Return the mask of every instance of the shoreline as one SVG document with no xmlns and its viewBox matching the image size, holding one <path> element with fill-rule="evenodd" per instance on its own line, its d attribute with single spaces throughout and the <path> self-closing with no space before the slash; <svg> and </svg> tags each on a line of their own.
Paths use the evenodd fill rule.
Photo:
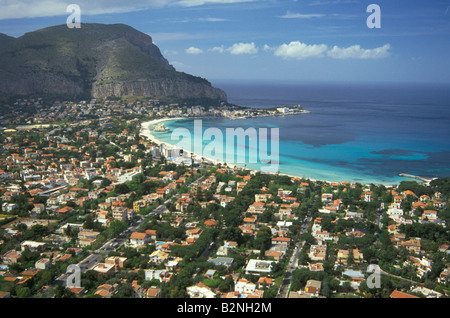
<svg viewBox="0 0 450 318">
<path fill-rule="evenodd" d="M 182 158 L 189 159 L 193 159 L 199 162 L 203 161 L 215 165 L 219 165 L 234 169 L 237 168 L 243 169 L 255 173 L 261 172 L 260 173 L 272 175 L 287 176 L 291 178 L 302 179 L 308 180 L 312 182 L 322 182 L 330 184 L 339 183 L 339 184 L 346 183 L 352 184 L 357 183 L 364 185 L 374 184 L 383 185 L 387 187 L 397 186 L 400 184 L 395 182 L 391 183 L 373 182 L 366 183 L 354 181 L 334 181 L 322 179 L 317 179 L 299 176 L 280 172 L 276 173 L 266 172 L 257 169 L 253 169 L 241 166 L 238 164 L 231 164 L 204 156 L 191 151 L 191 150 L 182 148 L 185 154 Z M 187 120 L 194 120 L 198 117 L 166 117 L 143 122 L 141 124 L 140 134 L 148 138 L 149 141 L 159 146 L 162 144 L 168 148 L 172 148 L 176 145 L 158 139 L 152 132 L 151 127 L 157 124 L 168 121 Z"/>
<path fill-rule="evenodd" d="M 188 118 L 182 117 L 175 117 L 171 118 L 164 118 L 147 121 L 141 123 L 140 135 L 147 137 L 151 141 L 159 146 L 162 144 L 168 148 L 172 148 L 176 145 L 162 141 L 154 136 L 150 127 L 163 122 L 175 120 L 194 119 L 193 117 Z M 183 158 L 189 159 L 191 158 L 200 162 L 204 161 L 210 163 L 214 165 L 223 165 L 227 163 L 206 157 L 191 151 L 192 150 L 182 148 L 185 154 Z M 228 167 L 234 168 L 236 166 L 227 164 Z"/>
</svg>

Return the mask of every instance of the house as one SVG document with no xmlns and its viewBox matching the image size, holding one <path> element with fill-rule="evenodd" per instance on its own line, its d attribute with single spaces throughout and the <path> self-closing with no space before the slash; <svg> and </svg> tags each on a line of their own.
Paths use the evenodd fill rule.
<svg viewBox="0 0 450 318">
<path fill-rule="evenodd" d="M 286 237 L 274 237 L 276 238 L 272 238 L 272 246 L 278 246 L 284 249 L 286 249 L 289 247 L 290 243 L 290 238 Z"/>
<path fill-rule="evenodd" d="M 43 259 L 39 259 L 35 264 L 35 268 L 37 269 L 44 270 L 49 268 L 50 266 L 50 259 L 46 258 L 41 258 Z"/>
<path fill-rule="evenodd" d="M 83 246 L 87 246 L 93 243 L 97 238 L 100 234 L 100 232 L 93 231 L 87 230 L 85 230 L 78 233 L 78 237 L 80 246 L 85 247 Z"/>
<path fill-rule="evenodd" d="M 150 287 L 149 289 L 148 287 L 146 294 L 145 293 L 145 298 L 159 298 L 161 293 L 161 289 L 156 287 Z"/>
<path fill-rule="evenodd" d="M 85 292 L 85 288 L 83 287 L 69 287 L 70 291 L 78 297 L 82 297 L 83 296 Z"/>
<path fill-rule="evenodd" d="M 217 225 L 216 221 L 214 220 L 207 220 L 203 223 L 205 226 L 212 227 L 216 227 Z"/>
<path fill-rule="evenodd" d="M 65 207 L 64 207 L 60 209 L 56 210 L 56 213 L 63 215 L 70 213 L 73 209 L 72 207 L 67 206 Z"/>
<path fill-rule="evenodd" d="M 265 277 L 260 277 L 257 282 L 257 287 L 261 289 L 267 287 L 271 287 L 274 283 L 275 282 L 273 278 Z"/>
<path fill-rule="evenodd" d="M 448 283 L 450 280 L 450 267 L 446 267 L 448 268 L 443 269 L 438 278 L 437 277 L 437 282 L 440 283 Z"/>
<path fill-rule="evenodd" d="M 116 267 L 115 268 L 115 264 L 108 263 L 110 264 L 102 263 L 98 263 L 94 266 L 93 270 L 99 273 L 105 274 L 108 273 L 114 272 Z"/>
<path fill-rule="evenodd" d="M 242 224 L 246 227 L 248 227 L 252 229 L 255 229 L 257 225 L 256 218 L 257 217 L 247 217 L 243 219 Z"/>
<path fill-rule="evenodd" d="M 103 284 L 97 287 L 97 291 L 93 294 L 96 295 L 100 296 L 103 298 L 111 298 L 117 289 L 118 285 L 116 284 L 112 285 L 108 284 Z"/>
<path fill-rule="evenodd" d="M 194 228 L 196 229 L 190 229 L 186 231 L 186 233 L 189 238 L 193 238 L 198 239 L 202 233 L 203 232 L 202 229 L 198 228 Z"/>
<path fill-rule="evenodd" d="M 427 288 L 423 286 L 418 286 L 412 289 L 411 288 L 411 292 L 418 293 L 423 295 L 427 298 L 440 298 L 443 296 L 442 294 L 431 289 Z"/>
<path fill-rule="evenodd" d="M 157 237 L 157 232 L 156 230 L 148 229 L 146 230 L 145 231 L 145 232 L 148 236 L 150 240 L 156 241 Z"/>
<path fill-rule="evenodd" d="M 421 218 L 424 219 L 422 220 L 427 219 L 431 221 L 437 220 L 438 216 L 437 211 L 431 210 L 425 210 L 422 215 Z"/>
<path fill-rule="evenodd" d="M 324 261 L 326 258 L 326 252 L 327 248 L 326 246 L 316 245 L 311 245 L 310 248 L 309 257 L 311 261 Z"/>
<path fill-rule="evenodd" d="M 123 268 L 126 260 L 128 259 L 125 257 L 113 256 L 111 256 L 105 259 L 105 264 L 109 266 L 109 265 L 113 265 L 115 268 L 115 269 L 119 268 Z"/>
<path fill-rule="evenodd" d="M 247 211 L 247 212 L 252 213 L 263 213 L 265 210 L 265 203 L 263 202 L 255 202 L 251 205 L 250 205 Z"/>
<path fill-rule="evenodd" d="M 234 260 L 233 258 L 223 257 L 217 257 L 214 259 L 211 258 L 207 261 L 212 263 L 216 266 L 223 265 L 227 267 L 231 266 Z"/>
<path fill-rule="evenodd" d="M 305 292 L 309 293 L 316 297 L 319 296 L 321 288 L 321 281 L 313 280 L 308 280 L 305 287 Z"/>
<path fill-rule="evenodd" d="M 331 202 L 332 202 L 333 198 L 333 194 L 327 193 L 323 193 L 321 197 L 321 201 L 325 204 L 327 204 Z"/>
<path fill-rule="evenodd" d="M 216 294 L 207 286 L 204 283 L 200 282 L 200 283 L 190 286 L 187 287 L 186 290 L 187 293 L 190 298 L 215 298 Z"/>
<path fill-rule="evenodd" d="M 387 214 L 390 216 L 402 216 L 404 213 L 405 212 L 401 209 L 395 206 L 392 206 L 388 208 Z"/>
<path fill-rule="evenodd" d="M 10 292 L 8 292 L 0 291 L 0 299 L 7 298 L 11 298 Z"/>
<path fill-rule="evenodd" d="M 20 251 L 12 250 L 2 255 L 2 262 L 7 265 L 15 264 L 21 256 L 21 252 Z"/>
<path fill-rule="evenodd" d="M 2 206 L 2 211 L 9 213 L 10 212 L 19 207 L 17 204 L 13 203 L 3 203 Z"/>
<path fill-rule="evenodd" d="M 398 299 L 396 298 L 418 298 L 420 297 L 414 296 L 403 292 L 397 291 L 399 290 L 395 290 L 391 293 L 390 298 Z"/>
<path fill-rule="evenodd" d="M 255 202 L 266 202 L 270 199 L 272 198 L 272 194 L 268 193 L 265 193 L 261 194 L 255 194 Z"/>
<path fill-rule="evenodd" d="M 29 249 L 31 251 L 35 251 L 42 252 L 46 243 L 41 242 L 29 241 L 25 241 L 20 244 L 21 246 L 21 250 L 24 251 L 25 249 Z"/>
<path fill-rule="evenodd" d="M 245 279 L 239 279 L 235 284 L 235 291 L 240 293 L 243 294 L 251 294 L 255 292 L 257 286 L 256 285 L 256 284 L 249 281 Z"/>
<path fill-rule="evenodd" d="M 410 240 L 403 242 L 401 242 L 401 246 L 405 247 L 407 250 L 416 254 L 419 254 L 421 250 L 421 240 L 419 239 L 410 239 Z"/>
<path fill-rule="evenodd" d="M 339 248 L 337 255 L 337 262 L 341 264 L 347 264 L 350 256 L 350 250 L 340 249 Z M 353 262 L 358 264 L 363 262 L 363 254 L 357 249 L 353 249 L 352 252 L 352 256 Z"/>
<path fill-rule="evenodd" d="M 216 270 L 212 269 L 208 269 L 205 274 L 205 276 L 209 279 L 213 279 L 215 274 L 216 274 Z"/>
<path fill-rule="evenodd" d="M 230 249 L 236 248 L 237 246 L 237 242 L 233 241 L 225 241 L 223 246 L 220 246 L 216 254 L 219 256 L 228 256 L 230 252 Z"/>
<path fill-rule="evenodd" d="M 255 259 L 251 259 L 247 264 L 246 268 L 245 269 L 245 273 L 248 275 L 266 275 L 270 274 L 272 266 L 273 261 L 267 261 Z"/>
<path fill-rule="evenodd" d="M 149 238 L 147 234 L 146 233 L 134 232 L 130 235 L 130 245 L 131 245 L 135 247 L 147 244 L 149 240 Z"/>
<path fill-rule="evenodd" d="M 157 264 L 160 264 L 166 262 L 169 256 L 169 254 L 159 250 L 155 250 L 149 257 L 149 262 Z"/>
<path fill-rule="evenodd" d="M 323 264 L 324 263 L 308 263 L 308 267 L 311 272 L 313 272 L 324 271 Z"/>
<path fill-rule="evenodd" d="M 144 208 L 148 206 L 149 202 L 147 200 L 143 199 L 139 200 L 137 200 L 133 202 L 133 209 L 136 213 L 140 211 Z"/>
</svg>

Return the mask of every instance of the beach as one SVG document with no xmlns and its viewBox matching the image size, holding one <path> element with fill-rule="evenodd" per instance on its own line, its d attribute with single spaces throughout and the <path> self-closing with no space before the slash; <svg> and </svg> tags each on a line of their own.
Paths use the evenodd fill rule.
<svg viewBox="0 0 450 318">
<path fill-rule="evenodd" d="M 296 178 L 305 179 L 309 180 L 313 182 L 325 182 L 330 184 L 335 183 L 335 181 L 325 180 L 321 180 L 305 177 L 282 173 L 271 173 L 263 172 L 259 170 L 252 169 L 245 167 L 228 163 L 214 159 L 206 157 L 201 154 L 195 153 L 188 149 L 183 148 L 184 158 L 191 158 L 200 163 L 205 162 L 213 165 L 217 165 L 226 166 L 230 168 L 239 168 L 247 170 L 254 174 L 259 172 L 267 174 L 283 176 L 287 176 L 291 178 Z M 163 145 L 168 148 L 176 147 L 174 145 L 163 141 L 157 138 L 152 132 L 151 127 L 158 124 L 168 121 L 183 120 L 192 118 L 179 117 L 173 118 L 165 118 L 157 119 L 141 123 L 141 128 L 140 135 L 145 137 L 158 146 Z"/>
<path fill-rule="evenodd" d="M 157 119 L 141 123 L 141 128 L 140 135 L 146 137 L 152 142 L 159 146 L 163 145 L 168 148 L 174 148 L 174 145 L 160 140 L 154 136 L 152 132 L 151 127 L 160 123 L 168 121 L 180 120 L 189 119 L 193 118 L 176 117 L 172 118 L 165 118 Z M 215 159 L 205 157 L 205 156 L 193 152 L 189 149 L 182 148 L 184 153 L 183 157 L 187 159 L 192 159 L 200 163 L 204 162 L 215 165 L 226 165 L 229 167 L 234 168 L 234 165 L 227 164 L 224 162 L 219 161 Z"/>
</svg>

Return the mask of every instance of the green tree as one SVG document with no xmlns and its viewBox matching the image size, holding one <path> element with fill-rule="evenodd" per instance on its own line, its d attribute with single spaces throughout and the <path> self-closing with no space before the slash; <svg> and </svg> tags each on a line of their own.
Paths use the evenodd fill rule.
<svg viewBox="0 0 450 318">
<path fill-rule="evenodd" d="M 27 298 L 31 296 L 31 291 L 29 287 L 22 287 L 17 290 L 17 297 L 20 298 Z"/>
</svg>

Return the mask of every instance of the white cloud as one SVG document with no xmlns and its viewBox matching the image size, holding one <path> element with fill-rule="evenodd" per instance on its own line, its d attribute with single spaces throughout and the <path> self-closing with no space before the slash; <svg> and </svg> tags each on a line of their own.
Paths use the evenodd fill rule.
<svg viewBox="0 0 450 318">
<path fill-rule="evenodd" d="M 304 59 L 312 57 L 321 57 L 325 53 L 327 49 L 327 45 L 323 44 L 316 45 L 316 44 L 312 45 L 308 45 L 304 43 L 297 41 L 293 41 L 288 44 L 283 44 L 275 49 L 274 55 L 281 57 L 284 59 Z"/>
<path fill-rule="evenodd" d="M 229 21 L 228 19 L 218 18 L 200 18 L 199 21 L 212 22 L 222 22 Z"/>
<path fill-rule="evenodd" d="M 322 14 L 309 14 L 293 13 L 288 11 L 285 15 L 281 16 L 279 16 L 280 18 L 289 19 L 307 19 L 320 17 L 324 17 L 326 15 Z"/>
<path fill-rule="evenodd" d="M 166 55 L 177 55 L 178 53 L 178 52 L 174 50 L 170 50 L 166 49 L 167 50 L 164 50 L 163 54 Z"/>
<path fill-rule="evenodd" d="M 209 4 L 229 4 L 233 3 L 252 2 L 256 0 L 181 0 L 175 2 L 176 4 L 187 7 L 199 6 Z"/>
<path fill-rule="evenodd" d="M 78 5 L 81 9 L 81 22 L 83 23 L 82 15 L 90 15 L 133 12 L 155 8 L 159 8 L 173 6 L 191 7 L 212 4 L 229 4 L 245 2 L 251 2 L 256 0 L 133 0 L 129 1 L 115 0 L 76 0 L 74 3 Z M 66 8 L 72 2 L 65 2 L 58 0 L 1 0 L 0 19 L 27 18 L 40 17 L 67 16 L 71 13 L 66 13 Z M 222 20 L 213 18 L 208 21 L 217 21 Z"/>
<path fill-rule="evenodd" d="M 185 50 L 187 51 L 184 51 L 188 54 L 196 55 L 199 54 L 203 53 L 203 50 L 200 49 L 192 46 Z"/>
<path fill-rule="evenodd" d="M 327 44 L 313 44 L 311 45 L 303 43 L 299 41 L 293 41 L 288 44 L 283 44 L 277 47 L 271 47 L 267 45 L 264 45 L 264 51 L 273 51 L 275 56 L 285 59 L 302 59 L 327 56 L 334 59 L 379 59 L 388 57 L 391 53 L 389 51 L 391 47 L 389 44 L 373 49 L 364 49 L 359 45 L 355 45 L 345 48 L 334 46 L 329 50 Z"/>
<path fill-rule="evenodd" d="M 327 55 L 332 58 L 337 59 L 376 59 L 385 58 L 389 56 L 390 44 L 383 45 L 385 46 L 372 49 L 363 49 L 358 45 L 354 45 L 347 48 L 342 48 L 335 46 L 330 50 L 328 51 Z"/>
<path fill-rule="evenodd" d="M 162 32 L 164 33 L 148 33 L 149 36 L 151 36 L 154 42 L 172 41 L 189 40 L 194 40 L 203 39 L 211 36 L 206 34 L 186 33 L 180 33 L 174 32 L 172 33 L 168 32 L 166 33 Z"/>
<path fill-rule="evenodd" d="M 211 48 L 209 51 L 221 53 L 224 53 L 225 50 L 223 45 L 219 47 L 218 46 Z"/>
<path fill-rule="evenodd" d="M 230 53 L 235 55 L 246 54 L 254 54 L 258 53 L 258 48 L 256 47 L 254 42 L 250 43 L 237 43 L 233 44 L 230 48 L 227 49 Z"/>
<path fill-rule="evenodd" d="M 265 44 L 263 48 L 264 51 L 272 51 L 276 49 L 277 48 L 270 47 L 269 45 Z"/>
<path fill-rule="evenodd" d="M 183 69 L 188 69 L 191 67 L 181 62 L 173 61 L 173 62 L 169 63 L 178 70 Z"/>
<path fill-rule="evenodd" d="M 0 14 L 0 19 L 19 18 L 45 17 L 56 16 L 69 16 L 70 13 L 66 13 L 66 8 L 72 2 L 63 2 L 59 0 L 2 0 Z M 112 0 L 113 1 L 103 0 L 94 1 L 88 0 L 78 0 L 74 2 L 81 8 L 81 22 L 83 22 L 83 15 L 89 15 L 131 12 L 158 7 L 162 7 L 170 3 L 172 1 L 162 0 L 126 1 Z"/>
<path fill-rule="evenodd" d="M 309 4 L 311 6 L 331 5 L 349 4 L 358 3 L 358 1 L 354 0 L 342 0 L 326 1 L 316 0 L 318 1 L 314 1 Z"/>
</svg>

